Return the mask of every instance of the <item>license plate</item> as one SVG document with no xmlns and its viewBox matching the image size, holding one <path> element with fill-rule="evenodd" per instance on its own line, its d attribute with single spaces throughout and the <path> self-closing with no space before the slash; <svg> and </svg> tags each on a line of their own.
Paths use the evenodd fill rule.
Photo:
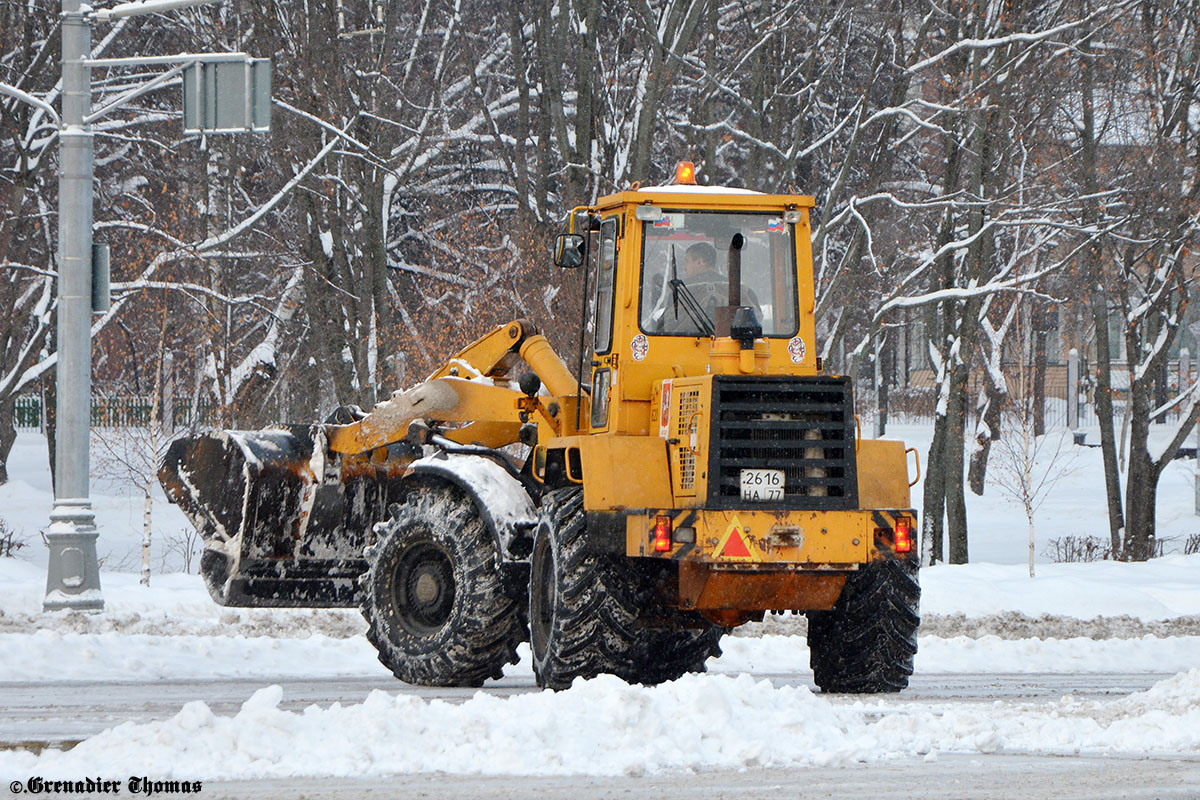
<svg viewBox="0 0 1200 800">
<path fill-rule="evenodd" d="M 784 500 L 785 474 L 783 470 L 771 469 L 742 469 L 740 473 L 740 491 L 742 500 L 756 502 Z"/>
</svg>

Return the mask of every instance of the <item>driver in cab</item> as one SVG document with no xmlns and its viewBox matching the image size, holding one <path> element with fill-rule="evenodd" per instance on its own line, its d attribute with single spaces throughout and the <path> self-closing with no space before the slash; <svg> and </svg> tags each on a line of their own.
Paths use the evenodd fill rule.
<svg viewBox="0 0 1200 800">
<path fill-rule="evenodd" d="M 705 315 L 709 327 L 716 318 L 716 309 L 728 303 L 729 290 L 727 276 L 717 270 L 717 252 L 713 245 L 705 242 L 699 242 L 688 247 L 685 253 L 679 277 L 684 287 Z M 659 332 L 678 334 L 707 335 L 700 323 L 681 306 L 676 310 L 668 289 L 665 297 L 660 296 L 658 306 L 652 316 Z M 758 305 L 752 295 L 743 300 L 751 305 Z"/>
</svg>

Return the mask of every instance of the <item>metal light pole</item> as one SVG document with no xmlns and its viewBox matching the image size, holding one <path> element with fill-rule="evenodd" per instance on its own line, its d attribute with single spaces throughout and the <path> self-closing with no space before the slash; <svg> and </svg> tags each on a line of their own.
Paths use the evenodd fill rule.
<svg viewBox="0 0 1200 800">
<path fill-rule="evenodd" d="M 91 313 L 107 309 L 107 250 L 93 248 L 93 139 L 90 122 L 183 73 L 185 130 L 214 134 L 269 130 L 270 109 L 270 61 L 251 58 L 245 53 L 186 54 L 118 59 L 91 59 L 91 21 L 105 21 L 212 3 L 222 0 L 150 0 L 127 2 L 95 12 L 80 0 L 62 0 L 62 105 L 60 141 L 57 337 L 57 408 L 55 498 L 46 537 L 50 549 L 44 610 L 103 610 L 104 604 L 100 586 L 96 542 L 98 535 L 89 495 L 89 457 L 91 384 Z M 178 65 L 92 112 L 90 71 L 92 67 L 120 67 L 155 64 Z M 55 114 L 45 102 L 8 86 L 5 93 Z M 106 296 L 94 296 L 94 287 Z"/>
<path fill-rule="evenodd" d="M 85 62 L 91 50 L 91 24 L 80 0 L 62 0 L 62 126 L 60 137 L 59 214 L 59 262 L 57 320 L 57 389 L 55 499 L 46 536 L 50 550 L 44 610 L 102 610 L 104 603 L 100 587 L 96 547 L 97 531 L 89 494 L 89 453 L 91 370 L 90 326 L 92 305 L 93 135 L 84 120 L 90 111 L 90 69 Z"/>
</svg>

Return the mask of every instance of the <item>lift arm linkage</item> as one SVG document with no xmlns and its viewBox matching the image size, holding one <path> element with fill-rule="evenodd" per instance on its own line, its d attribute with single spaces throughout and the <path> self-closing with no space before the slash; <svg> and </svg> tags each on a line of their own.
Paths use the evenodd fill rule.
<svg viewBox="0 0 1200 800">
<path fill-rule="evenodd" d="M 551 395 L 560 397 L 575 394 L 576 382 L 561 359 L 532 323 L 525 320 L 516 320 L 487 334 L 457 353 L 422 383 L 408 390 L 395 392 L 389 399 L 376 405 L 365 418 L 349 425 L 330 425 L 326 430 L 330 451 L 345 454 L 360 453 L 398 441 L 407 434 L 409 425 L 416 420 L 469 423 L 462 427 L 445 432 L 446 437 L 462 443 L 476 443 L 490 447 L 500 447 L 517 441 L 520 428 L 531 411 L 543 422 L 557 431 L 561 423 L 541 401 L 531 404 L 523 394 L 502 384 L 511 379 L 512 368 L 522 359 L 544 384 Z"/>
</svg>

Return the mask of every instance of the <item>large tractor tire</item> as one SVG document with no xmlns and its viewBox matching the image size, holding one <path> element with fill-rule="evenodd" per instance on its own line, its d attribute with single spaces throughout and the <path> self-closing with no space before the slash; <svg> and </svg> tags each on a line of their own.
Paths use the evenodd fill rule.
<svg viewBox="0 0 1200 800">
<path fill-rule="evenodd" d="M 529 626 L 535 676 L 540 687 L 566 689 L 576 677 L 590 678 L 603 673 L 616 675 L 629 683 L 655 684 L 675 679 L 688 672 L 703 671 L 707 657 L 720 654 L 719 640 L 724 630 L 716 626 L 700 630 L 667 630 L 644 628 L 637 623 L 642 606 L 652 597 L 647 584 L 630 559 L 588 550 L 582 492 L 574 487 L 554 491 L 544 497 L 531 559 Z"/>
<path fill-rule="evenodd" d="M 379 659 L 398 678 L 412 684 L 440 686 L 479 686 L 488 678 L 501 678 L 504 665 L 517 661 L 516 646 L 525 639 L 526 630 L 516 603 L 504 593 L 496 567 L 496 555 L 492 535 L 470 499 L 451 485 L 430 481 L 411 491 L 403 503 L 391 505 L 391 519 L 377 528 L 378 542 L 366 552 L 370 565 L 363 578 L 362 612 L 368 624 L 367 637 L 378 651 Z"/>
<path fill-rule="evenodd" d="M 851 574 L 839 599 L 831 611 L 808 611 L 808 647 L 816 684 L 823 692 L 846 693 L 877 693 L 898 692 L 905 688 L 913 671 L 913 661 L 917 648 L 920 591 L 917 566 L 914 562 L 887 561 L 871 564 Z"/>
</svg>

